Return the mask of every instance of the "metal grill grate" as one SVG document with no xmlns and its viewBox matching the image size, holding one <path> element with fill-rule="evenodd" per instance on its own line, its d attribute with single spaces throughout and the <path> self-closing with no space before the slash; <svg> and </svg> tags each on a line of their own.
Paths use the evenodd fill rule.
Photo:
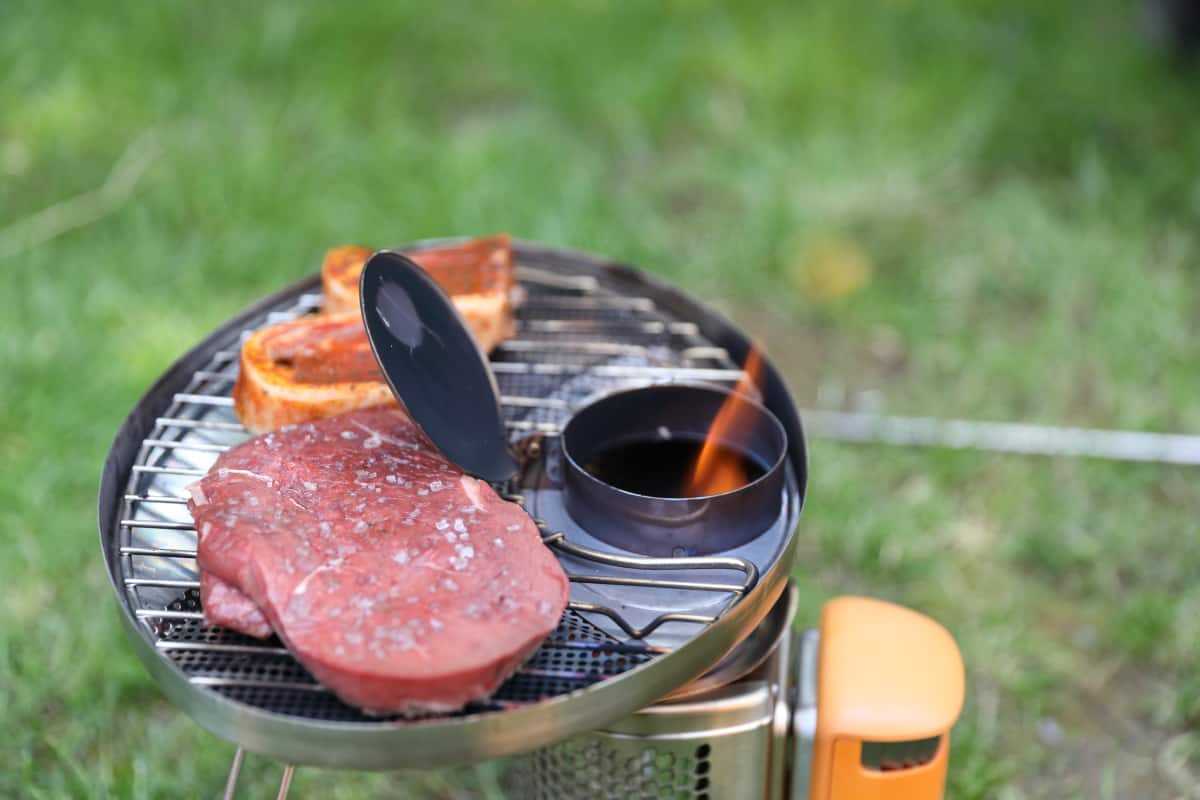
<svg viewBox="0 0 1200 800">
<path fill-rule="evenodd" d="M 251 329 L 317 310 L 320 294 L 304 294 L 231 336 L 175 397 L 142 444 L 126 485 L 120 524 L 120 576 L 132 608 L 163 654 L 195 684 L 265 710 L 324 721 L 372 721 L 327 692 L 274 640 L 267 643 L 204 624 L 198 598 L 195 559 L 196 536 L 186 505 L 184 487 L 205 473 L 219 454 L 248 436 L 233 414 L 229 393 L 237 373 L 240 340 Z M 498 347 L 492 358 L 506 422 L 514 441 L 535 433 L 556 434 L 575 406 L 599 393 L 664 380 L 700 380 L 729 384 L 743 376 L 725 351 L 702 338 L 695 324 L 674 319 L 647 298 L 626 296 L 601 287 L 593 277 L 555 274 L 524 263 L 517 272 L 527 297 L 518 311 L 518 335 Z M 664 651 L 642 640 L 661 625 L 708 625 L 755 586 L 757 568 L 746 559 L 721 557 L 675 560 L 673 565 L 714 572 L 715 579 L 691 586 L 654 577 L 664 564 L 654 559 L 608 555 L 568 541 L 539 522 L 548 545 L 579 563 L 604 566 L 606 574 L 572 574 L 569 559 L 563 562 L 573 583 L 620 583 L 672 592 L 726 592 L 730 600 L 714 615 L 666 613 L 639 627 L 628 623 L 614 607 L 574 601 L 557 628 L 533 658 L 486 703 L 465 709 L 471 713 L 562 694 L 621 673 Z M 616 623 L 603 630 L 588 619 Z"/>
<path fill-rule="evenodd" d="M 367 719 L 362 713 L 327 694 L 304 667 L 297 662 L 286 649 L 273 640 L 266 642 L 223 628 L 204 624 L 199 618 L 158 622 L 158 649 L 187 674 L 195 685 L 208 685 L 227 697 L 254 705 L 266 705 L 276 711 L 320 720 L 353 722 Z M 530 702 L 569 691 L 610 674 L 617 674 L 652 657 L 646 649 L 619 644 L 575 612 L 568 610 L 559 626 L 532 661 L 502 686 L 489 702 L 472 705 L 461 714 L 502 708 L 507 703 Z M 170 606 L 176 611 L 201 612 L 197 589 L 190 589 Z M 389 718 L 371 717 L 374 722 Z"/>
</svg>

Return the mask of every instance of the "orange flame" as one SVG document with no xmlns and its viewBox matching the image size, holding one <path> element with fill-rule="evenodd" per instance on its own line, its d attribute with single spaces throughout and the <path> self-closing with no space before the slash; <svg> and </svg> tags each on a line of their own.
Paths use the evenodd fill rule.
<svg viewBox="0 0 1200 800">
<path fill-rule="evenodd" d="M 735 444 L 748 441 L 753 423 L 753 411 L 747 404 L 734 402 L 736 394 L 753 396 L 752 389 L 759 385 L 762 366 L 759 347 L 755 343 L 747 355 L 743 368 L 743 375 L 730 398 L 725 401 L 714 418 L 685 487 L 685 495 L 694 497 L 718 494 L 736 489 L 746 484 L 748 479 L 742 460 L 732 455 L 725 443 Z"/>
</svg>

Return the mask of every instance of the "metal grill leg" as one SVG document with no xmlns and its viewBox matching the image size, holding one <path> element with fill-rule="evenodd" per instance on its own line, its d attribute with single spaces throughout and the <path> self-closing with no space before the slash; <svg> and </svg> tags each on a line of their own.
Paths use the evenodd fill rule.
<svg viewBox="0 0 1200 800">
<path fill-rule="evenodd" d="M 230 769 L 223 797 L 223 800 L 233 800 L 235 794 L 240 772 L 244 759 L 245 751 L 239 747 L 236 752 Z"/>
<path fill-rule="evenodd" d="M 234 800 L 241 769 L 245 758 L 245 750 L 238 747 L 232 762 L 222 800 Z M 285 765 L 277 795 L 277 800 L 287 800 L 294 771 L 294 765 Z"/>
<path fill-rule="evenodd" d="M 294 765 L 285 765 L 279 789 L 277 796 L 277 800 L 286 800 L 289 792 L 291 780 L 292 780 L 294 769 Z"/>
</svg>

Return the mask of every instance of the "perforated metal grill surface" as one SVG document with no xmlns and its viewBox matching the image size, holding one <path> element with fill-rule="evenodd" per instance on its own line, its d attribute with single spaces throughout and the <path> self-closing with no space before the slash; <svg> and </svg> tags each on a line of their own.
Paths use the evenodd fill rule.
<svg viewBox="0 0 1200 800">
<path fill-rule="evenodd" d="M 322 690 L 309 672 L 274 639 L 267 643 L 225 628 L 205 624 L 199 619 L 162 622 L 157 628 L 161 650 L 198 684 L 212 681 L 213 689 L 232 699 L 298 716 L 331 721 L 378 721 L 397 717 L 368 717 Z M 568 609 L 558 627 L 523 669 L 502 685 L 489 702 L 470 705 L 461 714 L 500 708 L 507 703 L 529 702 L 568 691 L 607 675 L 618 674 L 651 658 L 650 654 L 624 647 L 576 613 Z M 190 590 L 170 605 L 176 611 L 201 611 L 198 590 Z"/>
<path fill-rule="evenodd" d="M 615 800 L 634 799 L 708 800 L 710 795 L 710 745 L 703 742 L 697 744 L 676 741 L 653 747 L 638 739 L 625 743 L 607 737 L 586 735 L 538 751 L 516 762 L 512 779 L 516 793 L 531 800 L 564 800 L 568 798 L 611 798 Z"/>
</svg>

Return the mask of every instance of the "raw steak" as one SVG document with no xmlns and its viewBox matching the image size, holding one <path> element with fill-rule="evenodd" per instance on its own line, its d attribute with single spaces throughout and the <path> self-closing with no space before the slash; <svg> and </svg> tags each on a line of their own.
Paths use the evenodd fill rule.
<svg viewBox="0 0 1200 800">
<path fill-rule="evenodd" d="M 200 570 L 200 590 L 201 604 L 206 621 L 211 624 L 218 625 L 242 632 L 253 637 L 264 638 L 271 636 L 273 632 L 265 616 L 250 598 L 231 585 L 205 570 Z"/>
<path fill-rule="evenodd" d="M 448 711 L 488 695 L 528 658 L 557 623 L 570 590 L 561 566 L 542 543 L 534 522 L 516 505 L 499 499 L 487 484 L 464 475 L 428 446 L 408 418 L 397 409 L 375 408 L 282 429 L 247 441 L 223 454 L 205 477 L 192 486 L 190 506 L 199 532 L 199 568 L 243 593 L 311 674 L 345 701 L 373 713 Z"/>
</svg>

